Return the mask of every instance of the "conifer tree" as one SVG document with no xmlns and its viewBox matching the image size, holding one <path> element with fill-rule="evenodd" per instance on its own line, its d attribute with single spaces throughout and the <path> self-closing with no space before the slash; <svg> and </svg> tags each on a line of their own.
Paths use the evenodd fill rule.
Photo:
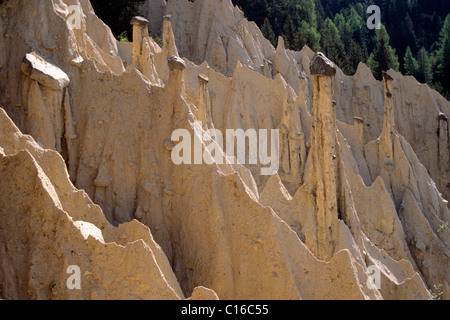
<svg viewBox="0 0 450 320">
<path fill-rule="evenodd" d="M 276 45 L 278 36 L 284 36 L 286 48 L 301 50 L 306 44 L 314 51 L 323 51 L 347 74 L 353 74 L 360 62 L 364 62 L 370 66 L 377 78 L 381 80 L 381 72 L 390 68 L 398 70 L 401 63 L 401 71 L 407 74 L 413 74 L 418 81 L 428 83 L 441 93 L 450 98 L 450 21 L 445 19 L 450 11 L 450 0 L 340 0 L 232 0 L 233 4 L 242 7 L 246 18 L 258 24 L 266 37 Z M 385 24 L 381 30 L 371 30 L 366 27 L 367 9 L 372 3 L 381 7 L 381 20 Z M 134 2 L 139 0 L 92 0 L 92 2 L 104 3 L 115 2 L 119 3 Z M 329 20 L 333 22 L 338 31 L 338 36 L 333 36 L 334 30 Z M 112 27 L 116 29 L 117 22 L 113 21 Z"/>
<path fill-rule="evenodd" d="M 439 48 L 437 52 L 436 61 L 436 77 L 438 87 L 447 98 L 450 98 L 450 13 L 445 20 L 440 35 L 439 44 Z"/>
<path fill-rule="evenodd" d="M 324 23 L 324 26 L 321 31 L 322 37 L 322 48 L 325 54 L 330 60 L 334 61 L 337 65 L 341 65 L 343 62 L 345 54 L 344 51 L 344 46 L 341 39 L 339 30 L 331 19 L 327 18 Z"/>
<path fill-rule="evenodd" d="M 418 68 L 418 73 L 417 78 L 420 82 L 429 84 L 430 86 L 432 83 L 432 62 L 429 54 L 423 46 L 419 51 L 417 60 L 419 69 Z"/>
<path fill-rule="evenodd" d="M 366 56 L 364 52 L 364 50 L 356 41 L 352 40 L 351 41 L 349 45 L 347 49 L 346 47 L 346 54 L 347 58 L 345 62 L 346 65 L 343 69 L 344 73 L 348 75 L 352 75 L 355 73 L 360 62 L 366 61 Z"/>
<path fill-rule="evenodd" d="M 314 28 L 309 25 L 306 21 L 302 21 L 295 35 L 295 47 L 301 50 L 306 44 L 314 51 L 320 51 L 321 49 L 320 44 L 321 36 L 319 32 Z"/>
<path fill-rule="evenodd" d="M 418 63 L 416 59 L 414 57 L 409 46 L 408 45 L 404 58 L 404 64 L 403 66 L 405 71 L 405 75 L 408 75 L 416 77 L 418 73 L 419 69 Z"/>
<path fill-rule="evenodd" d="M 295 45 L 295 35 L 297 30 L 296 29 L 293 19 L 291 15 L 288 15 L 287 19 L 283 27 L 283 32 L 286 47 L 290 49 L 296 50 Z"/>
<path fill-rule="evenodd" d="M 391 69 L 398 71 L 399 67 L 398 57 L 397 56 L 394 49 L 389 45 L 390 39 L 385 27 L 382 25 L 380 29 L 377 32 L 377 42 L 374 50 L 371 54 L 368 60 L 367 64 L 371 69 L 377 79 L 381 80 L 382 76 L 382 72 Z"/>
<path fill-rule="evenodd" d="M 264 19 L 264 23 L 261 29 L 261 31 L 265 37 L 267 39 L 271 42 L 273 46 L 276 46 L 277 44 L 277 38 L 271 24 L 267 17 Z"/>
</svg>

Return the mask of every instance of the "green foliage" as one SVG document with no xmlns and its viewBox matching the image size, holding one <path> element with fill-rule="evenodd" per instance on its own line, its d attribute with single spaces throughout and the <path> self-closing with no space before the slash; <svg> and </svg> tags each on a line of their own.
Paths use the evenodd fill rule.
<svg viewBox="0 0 450 320">
<path fill-rule="evenodd" d="M 418 62 L 418 71 L 417 78 L 420 82 L 430 84 L 431 86 L 433 77 L 432 70 L 433 59 L 424 47 L 422 47 L 419 51 L 417 60 Z"/>
<path fill-rule="evenodd" d="M 322 48 L 326 56 L 337 64 L 342 66 L 344 59 L 345 55 L 344 50 L 344 45 L 341 39 L 341 34 L 338 29 L 334 23 L 330 18 L 326 18 L 324 22 L 323 28 L 321 29 L 322 43 Z"/>
<path fill-rule="evenodd" d="M 437 233 L 441 233 L 442 232 L 448 227 L 449 223 L 447 222 L 444 224 L 440 225 L 440 226 L 437 231 Z"/>
<path fill-rule="evenodd" d="M 404 65 L 405 75 L 408 75 L 417 77 L 419 70 L 419 66 L 417 61 L 414 57 L 409 46 L 408 45 L 404 58 Z"/>
<path fill-rule="evenodd" d="M 450 0 L 397 0 L 393 1 L 383 0 L 232 0 L 234 4 L 240 7 L 248 20 L 254 21 L 261 29 L 264 36 L 276 47 L 278 36 L 283 36 L 287 49 L 300 50 L 307 44 L 313 51 L 322 51 L 331 59 L 347 74 L 353 74 L 360 62 L 367 63 L 377 78 L 381 79 L 381 71 L 391 68 L 416 77 L 420 81 L 428 84 L 442 93 L 446 97 L 450 99 Z M 130 41 L 128 35 L 132 35 L 131 18 L 139 13 L 139 6 L 145 0 L 90 0 L 96 13 L 110 28 L 119 41 Z M 374 31 L 365 27 L 369 15 L 365 12 L 372 3 L 381 7 L 383 29 Z M 0 0 L 0 5 L 5 3 L 9 0 Z M 0 17 L 7 17 L 0 11 Z M 401 56 L 401 66 L 397 58 Z"/>
<path fill-rule="evenodd" d="M 161 37 L 157 35 L 156 34 L 153 38 L 153 39 L 159 46 L 161 49 L 163 46 L 163 41 Z"/>
<path fill-rule="evenodd" d="M 8 12 L 7 14 L 8 9 L 6 8 L 6 3 L 10 0 L 0 0 L 0 17 L 2 20 L 8 18 Z M 3 5 L 4 3 L 5 5 Z"/>
<path fill-rule="evenodd" d="M 319 32 L 315 28 L 310 26 L 306 21 L 302 21 L 300 26 L 297 30 L 295 37 L 295 46 L 297 50 L 301 50 L 307 44 L 312 50 L 316 51 L 320 51 L 320 44 L 321 36 Z"/>
<path fill-rule="evenodd" d="M 274 32 L 271 24 L 267 17 L 264 19 L 264 23 L 261 29 L 261 31 L 266 39 L 267 39 L 271 42 L 273 46 L 276 46 L 277 38 L 275 32 Z"/>
<path fill-rule="evenodd" d="M 441 88 L 441 92 L 448 98 L 450 98 L 450 13 L 446 18 L 443 25 L 438 43 L 438 49 L 436 53 L 436 61 L 435 78 L 437 86 Z"/>
<path fill-rule="evenodd" d="M 286 48 L 301 50 L 305 44 L 315 51 L 323 51 L 347 74 L 353 74 L 360 62 L 367 63 L 379 79 L 381 69 L 390 68 L 415 76 L 418 80 L 428 84 L 450 98 L 450 36 L 450 20 L 445 18 L 450 12 L 450 1 L 446 0 L 314 0 L 233 0 L 234 4 L 240 6 L 248 19 L 256 22 L 263 29 L 263 33 L 276 47 L 277 36 L 285 37 Z M 380 37 L 380 31 L 369 30 L 366 26 L 366 21 L 369 16 L 366 12 L 368 6 L 374 4 L 380 6 L 385 30 Z M 397 54 L 401 59 L 401 66 L 398 62 Z"/>
<path fill-rule="evenodd" d="M 127 31 L 125 31 L 121 33 L 117 38 L 120 42 L 129 42 L 129 38 L 127 36 Z"/>
<path fill-rule="evenodd" d="M 368 65 L 371 69 L 377 79 L 380 80 L 382 79 L 382 72 L 387 71 L 392 68 L 397 71 L 399 70 L 399 65 L 398 58 L 396 54 L 394 49 L 389 45 L 390 39 L 385 27 L 382 25 L 380 29 L 376 31 L 377 37 L 377 43 L 374 50 L 371 54 L 367 62 Z"/>
<path fill-rule="evenodd" d="M 295 50 L 295 40 L 296 28 L 293 20 L 290 14 L 288 17 L 283 27 L 283 35 L 285 42 L 286 47 L 290 48 Z"/>
<path fill-rule="evenodd" d="M 48 287 L 51 294 L 54 294 L 54 292 L 56 288 L 56 283 L 50 283 Z"/>
<path fill-rule="evenodd" d="M 441 300 L 441 296 L 443 295 L 443 285 L 441 284 L 437 285 L 435 285 L 434 284 L 433 289 L 429 290 L 432 297 L 432 300 Z"/>
<path fill-rule="evenodd" d="M 367 59 L 367 49 L 360 46 L 356 41 L 352 40 L 351 40 L 346 51 L 346 58 L 345 63 L 342 67 L 342 70 L 348 74 L 353 74 L 355 73 L 360 62 L 366 61 Z"/>
</svg>

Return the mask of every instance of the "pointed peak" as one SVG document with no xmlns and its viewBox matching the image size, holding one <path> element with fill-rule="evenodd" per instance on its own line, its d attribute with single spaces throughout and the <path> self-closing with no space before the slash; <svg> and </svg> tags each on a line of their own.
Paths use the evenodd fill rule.
<svg viewBox="0 0 450 320">
<path fill-rule="evenodd" d="M 281 197 L 287 200 L 292 200 L 292 197 L 289 192 L 284 185 L 279 175 L 280 174 L 273 174 L 269 179 L 261 195 L 262 196 L 272 197 L 279 198 Z"/>
<path fill-rule="evenodd" d="M 277 49 L 275 50 L 279 51 L 282 50 L 286 50 L 285 47 L 285 43 L 283 37 L 279 36 L 278 38 L 278 42 Z"/>
<path fill-rule="evenodd" d="M 376 80 L 371 70 L 367 65 L 362 62 L 360 62 L 354 75 L 354 78 L 357 79 L 365 79 L 366 81 L 370 79 L 372 81 L 376 81 Z"/>
<path fill-rule="evenodd" d="M 304 45 L 304 47 L 302 48 L 300 52 L 306 54 L 307 57 L 311 59 L 314 57 L 315 53 L 308 45 Z"/>
<path fill-rule="evenodd" d="M 370 71 L 370 69 L 365 63 L 361 62 L 358 63 L 360 64 L 358 64 L 356 73 L 365 72 Z"/>
</svg>

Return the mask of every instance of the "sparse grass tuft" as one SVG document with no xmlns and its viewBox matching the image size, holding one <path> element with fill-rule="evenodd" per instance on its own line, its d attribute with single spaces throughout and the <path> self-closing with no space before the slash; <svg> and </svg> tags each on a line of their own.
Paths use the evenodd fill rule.
<svg viewBox="0 0 450 320">
<path fill-rule="evenodd" d="M 122 32 L 118 37 L 117 36 L 118 41 L 123 42 L 129 42 L 129 39 L 127 35 L 127 31 Z"/>
<path fill-rule="evenodd" d="M 443 295 L 443 285 L 441 284 L 437 285 L 433 285 L 434 289 L 431 289 L 429 290 L 433 300 L 441 300 L 441 296 Z"/>
<path fill-rule="evenodd" d="M 449 222 L 445 222 L 447 223 L 440 225 L 439 229 L 438 227 L 437 233 L 440 233 L 444 231 L 447 226 L 448 228 Z"/>
<path fill-rule="evenodd" d="M 153 37 L 153 39 L 162 49 L 163 45 L 163 41 L 161 37 L 156 35 Z"/>
</svg>

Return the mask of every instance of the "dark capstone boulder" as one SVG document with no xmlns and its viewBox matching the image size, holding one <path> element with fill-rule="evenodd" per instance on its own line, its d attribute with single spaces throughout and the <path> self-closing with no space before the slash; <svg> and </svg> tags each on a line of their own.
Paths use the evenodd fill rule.
<svg viewBox="0 0 450 320">
<path fill-rule="evenodd" d="M 311 62 L 310 67 L 310 73 L 313 75 L 330 76 L 334 76 L 336 73 L 337 68 L 335 64 L 330 60 L 323 54 L 323 53 L 320 52 L 316 53 Z"/>
</svg>

